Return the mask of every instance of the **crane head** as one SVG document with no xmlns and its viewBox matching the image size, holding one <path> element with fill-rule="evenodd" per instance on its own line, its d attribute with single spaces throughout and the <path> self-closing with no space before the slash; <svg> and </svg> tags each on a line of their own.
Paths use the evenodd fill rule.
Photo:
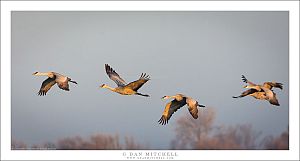
<svg viewBox="0 0 300 161">
<path fill-rule="evenodd" d="M 160 99 L 169 99 L 171 97 L 169 96 L 164 96 Z"/>
<path fill-rule="evenodd" d="M 99 87 L 102 88 L 106 88 L 108 86 L 105 84 L 103 84 Z"/>
<path fill-rule="evenodd" d="M 242 88 L 251 88 L 247 85 Z"/>
<path fill-rule="evenodd" d="M 35 75 L 39 72 L 35 72 L 31 75 Z"/>
</svg>

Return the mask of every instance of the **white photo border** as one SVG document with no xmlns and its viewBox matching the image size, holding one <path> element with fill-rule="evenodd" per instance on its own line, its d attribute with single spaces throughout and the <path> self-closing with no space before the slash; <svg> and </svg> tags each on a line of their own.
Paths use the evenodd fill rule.
<svg viewBox="0 0 300 161">
<path fill-rule="evenodd" d="M 66 160 L 128 160 L 128 155 L 139 152 L 143 153 L 150 152 L 169 152 L 178 155 L 173 157 L 173 160 L 267 160 L 299 160 L 299 7 L 299 1 L 2 1 L 1 4 L 1 155 L 1 159 L 6 160 Z M 290 89 L 289 98 L 290 104 L 289 111 L 289 150 L 136 150 L 132 151 L 128 150 L 11 150 L 11 11 L 289 11 L 289 81 Z M 152 160 L 162 160 L 158 158 L 148 158 Z M 137 160 L 132 158 L 129 160 Z"/>
</svg>

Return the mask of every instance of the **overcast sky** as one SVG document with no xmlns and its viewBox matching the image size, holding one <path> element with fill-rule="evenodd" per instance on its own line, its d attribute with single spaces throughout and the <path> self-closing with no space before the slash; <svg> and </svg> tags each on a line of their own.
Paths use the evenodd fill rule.
<svg viewBox="0 0 300 161">
<path fill-rule="evenodd" d="M 167 102 L 160 99 L 162 96 L 182 93 L 192 97 L 209 108 L 214 108 L 216 112 L 216 122 L 224 125 L 251 124 L 255 130 L 262 131 L 263 135 L 278 135 L 288 127 L 289 96 L 288 31 L 288 12 L 19 12 L 13 11 L 12 16 L 12 138 L 23 141 L 28 144 L 39 144 L 77 135 L 85 137 L 98 133 L 117 134 L 121 137 L 126 136 L 132 136 L 141 143 L 146 143 L 152 148 L 162 149 L 169 148 L 171 139 L 175 138 L 174 131 L 176 120 L 188 112 L 185 107 L 177 111 L 165 127 L 157 123 Z M 274 89 L 281 105 L 277 108 L 266 101 L 260 101 L 250 97 L 234 100 L 232 96 L 242 93 L 244 84 L 241 80 L 242 73 L 253 83 L 262 83 L 266 81 L 276 81 L 284 84 L 284 90 Z M 114 87 L 117 86 L 107 76 L 104 69 L 106 63 L 110 65 L 120 76 L 128 82 L 138 79 L 142 72 L 149 74 L 151 78 L 138 92 L 148 94 L 150 98 L 138 96 L 123 96 L 105 89 L 100 89 L 99 86 L 104 83 Z M 31 74 L 36 71 L 44 72 L 54 71 L 68 76 L 79 83 L 78 85 L 70 84 L 70 91 L 66 92 L 54 85 L 46 96 L 38 96 L 37 92 L 46 77 L 36 77 Z"/>
</svg>

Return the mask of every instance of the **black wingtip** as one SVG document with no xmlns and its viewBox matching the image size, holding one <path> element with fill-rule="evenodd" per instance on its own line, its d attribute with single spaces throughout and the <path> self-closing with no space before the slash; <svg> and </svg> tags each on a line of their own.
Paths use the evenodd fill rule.
<svg viewBox="0 0 300 161">
<path fill-rule="evenodd" d="M 242 75 L 242 81 L 246 83 L 248 82 L 248 81 L 244 75 Z"/>
<path fill-rule="evenodd" d="M 168 121 L 166 118 L 165 119 L 163 115 L 158 122 L 160 123 L 158 124 L 165 125 L 169 122 Z"/>
<path fill-rule="evenodd" d="M 150 80 L 150 76 L 145 73 L 142 73 L 140 77 L 140 79 L 143 78 L 143 79 Z"/>
<path fill-rule="evenodd" d="M 40 91 L 38 93 L 39 96 L 45 96 L 46 94 L 46 92 Z"/>
<path fill-rule="evenodd" d="M 107 71 L 111 70 L 111 67 L 107 64 L 105 64 L 105 70 Z"/>
<path fill-rule="evenodd" d="M 279 87 L 282 91 L 283 89 L 283 84 L 281 83 L 276 83 L 278 84 L 278 89 Z"/>
</svg>

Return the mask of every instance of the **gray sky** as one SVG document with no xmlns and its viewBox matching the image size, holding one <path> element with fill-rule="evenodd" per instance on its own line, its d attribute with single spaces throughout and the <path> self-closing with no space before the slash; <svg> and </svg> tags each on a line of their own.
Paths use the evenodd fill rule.
<svg viewBox="0 0 300 161">
<path fill-rule="evenodd" d="M 132 136 L 141 143 L 145 143 L 154 148 L 162 149 L 170 147 L 170 140 L 174 138 L 174 128 L 176 124 L 176 120 L 189 111 L 185 108 L 178 110 L 172 117 L 167 126 L 162 126 L 157 123 L 167 102 L 160 100 L 161 96 L 182 93 L 197 99 L 200 103 L 216 110 L 216 122 L 224 125 L 251 124 L 255 130 L 262 131 L 264 135 L 278 135 L 288 127 L 288 113 L 289 109 L 288 96 L 289 92 L 288 67 L 288 12 L 12 12 L 12 137 L 30 144 L 38 144 L 66 137 L 79 135 L 85 137 L 98 133 L 117 134 L 121 136 Z M 136 80 L 143 71 L 151 76 L 151 80 L 138 91 L 152 96 L 149 98 L 134 96 L 123 96 L 104 89 L 99 89 L 99 85 L 105 83 L 114 87 L 115 85 L 107 76 L 104 69 L 106 63 L 111 65 L 122 78 L 129 82 Z M 241 80 L 242 74 L 255 83 L 262 83 L 266 81 L 277 81 L 284 84 L 284 90 L 275 90 L 281 106 L 277 107 L 271 105 L 266 101 L 259 101 L 249 97 L 234 100 L 232 96 L 242 93 L 244 84 Z M 37 95 L 40 85 L 47 77 L 37 77 L 30 75 L 36 71 L 54 71 L 68 76 L 77 81 L 78 85 L 70 84 L 70 92 L 61 91 L 55 84 L 44 98 Z"/>
</svg>

